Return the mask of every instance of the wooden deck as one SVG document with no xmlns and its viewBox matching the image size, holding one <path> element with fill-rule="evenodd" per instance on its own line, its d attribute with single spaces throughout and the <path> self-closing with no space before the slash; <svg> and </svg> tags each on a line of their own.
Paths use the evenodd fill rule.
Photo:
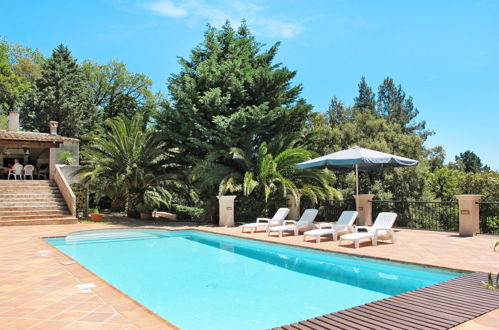
<svg viewBox="0 0 499 330">
<path fill-rule="evenodd" d="M 487 273 L 472 273 L 444 282 L 384 299 L 325 315 L 284 326 L 275 329 L 358 329 L 448 329 L 467 321 L 499 308 L 499 291 L 494 291 L 483 288 L 480 283 L 487 280 Z"/>
</svg>

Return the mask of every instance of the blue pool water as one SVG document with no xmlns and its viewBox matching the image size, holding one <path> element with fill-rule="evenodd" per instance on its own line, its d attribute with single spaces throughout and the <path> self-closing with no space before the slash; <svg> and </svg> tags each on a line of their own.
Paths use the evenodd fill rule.
<svg viewBox="0 0 499 330">
<path fill-rule="evenodd" d="M 283 325 L 377 300 L 454 278 L 463 274 L 439 269 L 310 250 L 191 230 L 175 231 L 120 229 L 116 230 L 80 232 L 61 238 L 48 238 L 47 241 L 127 294 L 174 324 L 184 329 L 260 329 Z"/>
</svg>

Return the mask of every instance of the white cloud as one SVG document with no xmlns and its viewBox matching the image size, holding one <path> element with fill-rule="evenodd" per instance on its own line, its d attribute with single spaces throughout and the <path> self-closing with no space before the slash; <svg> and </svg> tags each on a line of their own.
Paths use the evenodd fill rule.
<svg viewBox="0 0 499 330">
<path fill-rule="evenodd" d="M 169 0 L 158 0 L 160 1 L 153 2 L 146 5 L 146 9 L 147 8 L 159 15 L 168 17 L 179 18 L 184 17 L 188 15 L 188 11 L 182 7 L 176 6 Z"/>
<path fill-rule="evenodd" d="M 214 26 L 219 27 L 229 20 L 233 26 L 237 28 L 243 18 L 248 24 L 255 34 L 260 35 L 276 37 L 291 38 L 298 34 L 303 29 L 301 24 L 285 22 L 265 15 L 265 9 L 249 1 L 229 0 L 210 1 L 209 3 L 202 0 L 184 0 L 180 6 L 169 0 L 161 0 L 145 5 L 148 9 L 159 15 L 175 18 L 189 17 L 192 25 L 192 21 L 199 23 L 200 19 L 203 24 L 207 22 Z"/>
<path fill-rule="evenodd" d="M 253 22 L 249 21 L 250 25 L 252 22 L 256 27 L 257 30 L 261 30 L 262 34 L 270 36 L 275 36 L 288 38 L 292 38 L 302 30 L 302 27 L 296 24 L 290 23 L 286 23 L 278 20 L 266 19 L 255 19 Z"/>
</svg>

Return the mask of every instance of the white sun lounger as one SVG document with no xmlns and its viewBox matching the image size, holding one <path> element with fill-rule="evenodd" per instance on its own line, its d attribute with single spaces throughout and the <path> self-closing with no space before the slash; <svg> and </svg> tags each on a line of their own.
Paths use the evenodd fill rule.
<svg viewBox="0 0 499 330">
<path fill-rule="evenodd" d="M 249 229 L 251 233 L 253 233 L 260 227 L 264 227 L 268 232 L 268 228 L 272 226 L 276 226 L 281 225 L 288 214 L 290 210 L 288 209 L 290 208 L 279 208 L 273 217 L 274 218 L 257 218 L 257 221 L 255 223 L 251 223 L 245 224 L 242 227 L 242 232 L 245 232 L 245 229 Z"/>
<path fill-rule="evenodd" d="M 320 223 L 319 228 L 308 231 L 305 232 L 303 236 L 305 242 L 307 236 L 313 236 L 316 238 L 316 242 L 320 243 L 322 237 L 328 235 L 332 235 L 334 241 L 336 241 L 339 234 L 349 233 L 353 232 L 353 225 L 358 215 L 358 211 L 343 211 L 340 216 L 336 223 Z"/>
<path fill-rule="evenodd" d="M 342 235 L 340 237 L 340 246 L 342 240 L 350 240 L 354 241 L 355 248 L 359 248 L 360 240 L 367 238 L 371 239 L 372 245 L 376 246 L 378 240 L 386 240 L 391 239 L 392 243 L 396 243 L 397 238 L 395 233 L 392 229 L 394 223 L 397 217 L 397 213 L 386 212 L 382 212 L 378 214 L 378 215 L 374 223 L 371 227 L 365 226 L 359 226 L 355 227 L 355 232 L 353 233 Z M 363 228 L 367 230 L 367 232 L 359 232 L 358 230 Z"/>
<path fill-rule="evenodd" d="M 297 236 L 300 230 L 306 230 L 310 228 L 317 215 L 318 210 L 314 209 L 308 209 L 304 211 L 301 217 L 298 221 L 294 220 L 284 220 L 283 225 L 276 226 L 268 228 L 268 233 L 269 237 L 272 232 L 278 232 L 281 238 L 284 231 L 293 231 L 294 235 Z"/>
</svg>

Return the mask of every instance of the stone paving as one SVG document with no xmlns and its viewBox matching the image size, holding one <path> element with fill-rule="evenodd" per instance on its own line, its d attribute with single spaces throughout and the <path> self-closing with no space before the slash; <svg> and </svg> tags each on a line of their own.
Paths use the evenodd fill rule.
<svg viewBox="0 0 499 330">
<path fill-rule="evenodd" d="M 134 221 L 119 217 L 115 224 L 98 223 L 88 224 L 0 227 L 0 305 L 0 329 L 174 329 L 174 326 L 98 277 L 78 263 L 67 265 L 61 263 L 71 260 L 40 237 L 61 236 L 76 231 L 103 228 L 143 226 L 150 223 Z M 382 244 L 373 248 L 366 243 L 356 250 L 350 243 L 339 247 L 338 242 L 326 241 L 318 244 L 314 241 L 304 242 L 302 236 L 294 237 L 269 237 L 264 233 L 249 234 L 241 232 L 240 228 L 223 228 L 207 226 L 186 226 L 162 224 L 156 224 L 156 228 L 174 229 L 193 228 L 213 232 L 345 253 L 472 271 L 499 272 L 499 253 L 493 252 L 492 245 L 499 237 L 483 236 L 464 238 L 448 233 L 408 230 L 399 230 L 399 242 L 395 244 Z M 487 328 L 498 324 L 499 311 L 496 311 L 461 325 L 460 329 Z M 91 282 L 96 286 L 83 292 L 75 286 Z"/>
</svg>

